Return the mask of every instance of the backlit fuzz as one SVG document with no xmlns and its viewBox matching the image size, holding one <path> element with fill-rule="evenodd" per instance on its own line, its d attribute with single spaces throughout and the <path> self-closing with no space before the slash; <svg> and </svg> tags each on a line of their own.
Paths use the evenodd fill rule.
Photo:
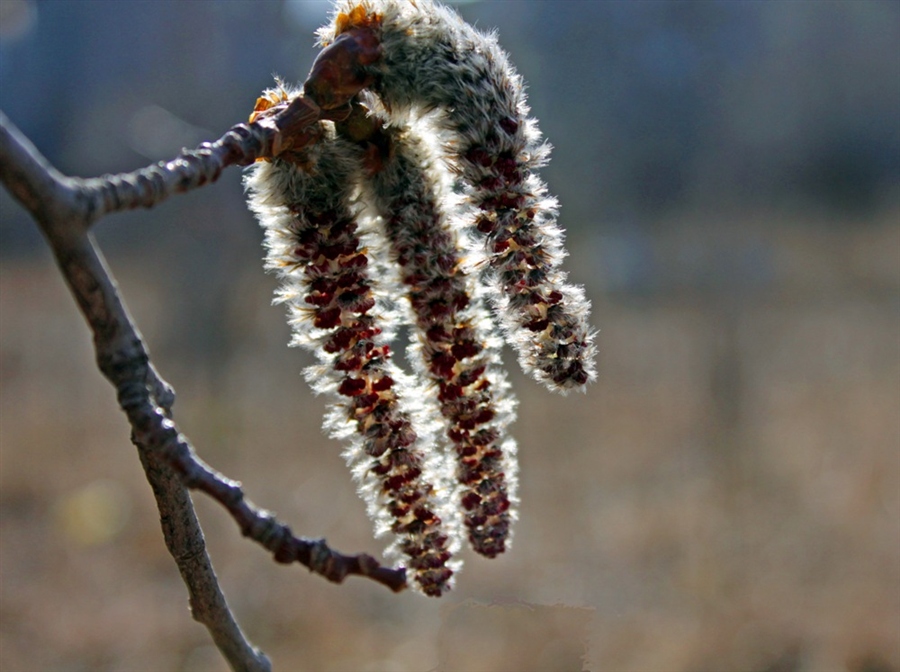
<svg viewBox="0 0 900 672">
<path fill-rule="evenodd" d="M 326 48 L 304 89 L 324 107 L 342 102 L 341 96 L 355 82 L 363 83 L 381 99 L 389 122 L 403 122 L 418 109 L 438 110 L 450 167 L 458 173 L 468 201 L 467 223 L 474 233 L 472 251 L 487 260 L 495 308 L 524 370 L 558 392 L 582 387 L 595 376 L 593 335 L 587 321 L 589 305 L 581 288 L 566 283 L 566 276 L 559 268 L 563 255 L 561 231 L 555 222 L 557 204 L 534 171 L 548 160 L 549 147 L 542 141 L 535 120 L 529 118 L 522 82 L 493 35 L 482 34 L 464 22 L 455 12 L 429 0 L 339 0 L 333 22 L 319 30 L 320 41 Z M 322 84 L 336 82 L 328 64 L 339 63 L 354 76 L 343 76 L 333 96 L 321 96 Z"/>
<path fill-rule="evenodd" d="M 359 179 L 360 149 L 334 136 L 333 128 L 322 128 L 318 142 L 306 151 L 285 153 L 270 162 L 257 163 L 246 178 L 251 208 L 265 227 L 268 266 L 283 278 L 278 300 L 287 304 L 297 343 L 317 352 L 322 365 L 309 368 L 306 375 L 316 391 L 329 393 L 333 399 L 325 424 L 333 436 L 349 440 L 346 455 L 379 532 L 390 531 L 397 537 L 390 550 L 406 564 L 411 583 L 427 595 L 439 596 L 448 588 L 457 563 L 449 561 L 458 542 L 450 524 L 456 516 L 447 506 L 449 499 L 439 455 L 425 452 L 435 441 L 427 422 L 416 424 L 415 393 L 412 382 L 392 364 L 388 342 L 394 321 L 385 312 L 370 272 L 370 262 L 360 238 L 360 224 L 352 198 Z M 282 89 L 264 94 L 274 103 L 291 95 Z"/>
<path fill-rule="evenodd" d="M 514 400 L 503 372 L 498 368 L 500 341 L 494 336 L 491 318 L 472 278 L 466 276 L 461 265 L 458 234 L 452 229 L 442 208 L 448 197 L 444 178 L 421 139 L 413 131 L 391 128 L 369 139 L 370 154 L 373 143 L 382 155 L 369 183 L 373 204 L 383 216 L 385 232 L 390 242 L 392 259 L 397 263 L 413 310 L 418 344 L 412 360 L 435 385 L 440 408 L 456 457 L 461 503 L 470 544 L 478 553 L 492 558 L 505 550 L 514 513 L 511 508 L 516 482 L 515 442 L 505 434 L 513 418 Z"/>
<path fill-rule="evenodd" d="M 493 37 L 476 32 L 451 11 L 429 0 L 364 0 L 360 3 L 340 1 L 332 24 L 320 30 L 321 51 L 300 93 L 279 88 L 265 92 L 250 120 L 274 124 L 278 132 L 271 159 L 254 167 L 247 179 L 251 207 L 266 230 L 267 266 L 283 276 L 279 299 L 288 305 L 297 343 L 317 351 L 322 364 L 307 373 L 315 389 L 330 392 L 334 400 L 325 423 L 333 435 L 349 439 L 346 454 L 380 532 L 390 530 L 398 537 L 393 546 L 410 570 L 410 582 L 432 596 L 447 590 L 459 563 L 451 558 L 463 533 L 456 521 L 462 518 L 471 548 L 490 558 L 507 549 L 516 505 L 516 445 L 506 434 L 516 406 L 500 364 L 502 336 L 516 348 L 523 368 L 556 392 L 582 388 L 594 377 L 592 333 L 587 323 L 588 305 L 580 288 L 568 284 L 560 268 L 562 233 L 555 224 L 556 204 L 534 171 L 547 160 L 548 150 L 528 112 L 520 79 Z M 390 361 L 389 341 L 403 320 L 411 327 L 411 354 L 417 377 L 408 379 Z"/>
</svg>

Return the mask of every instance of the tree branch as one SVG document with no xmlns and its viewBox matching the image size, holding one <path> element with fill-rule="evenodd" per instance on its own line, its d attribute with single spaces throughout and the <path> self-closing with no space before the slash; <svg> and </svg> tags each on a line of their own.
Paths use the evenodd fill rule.
<svg viewBox="0 0 900 672">
<path fill-rule="evenodd" d="M 365 576 L 398 592 L 406 587 L 406 570 L 385 568 L 366 554 L 347 556 L 331 550 L 324 541 L 296 537 L 268 511 L 260 510 L 244 497 L 240 484 L 221 475 L 200 460 L 170 417 L 175 393 L 153 368 L 146 348 L 87 229 L 104 214 L 137 207 L 152 207 L 172 194 L 186 191 L 214 182 L 228 165 L 248 165 L 257 159 L 279 153 L 284 130 L 290 129 L 292 137 L 319 117 L 319 110 L 302 99 L 251 124 L 237 125 L 217 141 L 183 153 L 177 159 L 128 174 L 83 180 L 60 175 L 0 111 L 0 181 L 33 217 L 50 245 L 62 274 L 93 333 L 98 367 L 116 388 L 119 402 L 133 428 L 132 438 L 156 498 L 166 543 L 188 588 L 193 618 L 204 624 L 234 670 L 270 670 L 270 661 L 247 641 L 230 612 L 205 549 L 203 535 L 186 488 L 201 490 L 226 508 L 243 533 L 270 551 L 278 563 L 298 562 L 335 583 L 350 575 Z"/>
<path fill-rule="evenodd" d="M 11 192 L 44 228 L 53 228 L 56 236 L 75 235 L 79 228 L 86 228 L 105 215 L 138 207 L 151 208 L 174 194 L 190 191 L 216 181 L 224 169 L 233 165 L 248 166 L 258 159 L 279 154 L 289 148 L 300 149 L 303 143 L 313 142 L 319 136 L 313 122 L 330 117 L 307 98 L 299 97 L 291 103 L 255 116 L 255 122 L 236 125 L 215 142 L 203 144 L 195 150 L 184 149 L 178 157 L 168 162 L 162 162 L 128 173 L 86 179 L 67 177 L 58 172 L 10 123 L 0 110 L 0 124 L 4 129 L 3 150 L 6 160 L 1 168 L 3 181 Z"/>
<path fill-rule="evenodd" d="M 224 168 L 233 165 L 248 165 L 260 156 L 270 155 L 275 130 L 258 124 L 239 124 L 230 129 L 223 137 L 213 143 L 205 143 L 195 150 L 182 150 L 180 156 L 170 162 L 163 162 L 129 173 L 75 181 L 79 199 L 91 223 L 106 214 L 139 207 L 150 208 L 158 204 L 173 194 L 186 192 L 216 181 Z"/>
</svg>

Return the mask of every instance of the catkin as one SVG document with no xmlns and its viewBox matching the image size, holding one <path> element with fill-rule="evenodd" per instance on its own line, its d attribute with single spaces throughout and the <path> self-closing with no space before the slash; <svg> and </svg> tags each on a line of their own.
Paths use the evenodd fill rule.
<svg viewBox="0 0 900 672">
<path fill-rule="evenodd" d="M 467 24 L 452 10 L 429 0 L 342 0 L 337 3 L 335 20 L 318 31 L 321 44 L 327 44 L 361 24 L 373 32 L 381 46 L 380 59 L 359 68 L 373 79 L 370 89 L 380 97 L 389 123 L 403 124 L 420 110 L 438 110 L 437 122 L 443 134 L 448 162 L 459 177 L 466 196 L 466 219 L 474 241 L 471 252 L 488 260 L 494 307 L 524 370 L 556 391 L 582 387 L 595 377 L 593 334 L 588 324 L 589 305 L 582 288 L 568 283 L 561 268 L 563 233 L 556 223 L 557 205 L 535 171 L 548 160 L 549 146 L 543 142 L 535 120 L 529 118 L 523 84 L 493 34 L 483 34 Z"/>
<path fill-rule="evenodd" d="M 412 381 L 393 364 L 385 333 L 391 321 L 383 316 L 375 279 L 369 272 L 370 259 L 360 237 L 358 211 L 352 201 L 358 180 L 360 157 L 356 147 L 335 137 L 332 129 L 325 128 L 322 139 L 302 157 L 302 165 L 280 159 L 256 164 L 246 177 L 250 206 L 265 229 L 266 267 L 282 277 L 278 300 L 287 305 L 296 343 L 315 351 L 321 363 L 306 371 L 313 388 L 332 397 L 325 425 L 332 435 L 347 440 L 345 455 L 380 534 L 389 531 L 396 537 L 388 553 L 401 557 L 409 572 L 411 583 L 427 595 L 439 595 L 449 588 L 458 563 L 450 559 L 458 543 L 452 527 L 455 519 L 439 458 L 425 449 L 433 443 L 433 429 L 425 422 L 415 423 L 416 394 Z"/>
<path fill-rule="evenodd" d="M 516 444 L 506 431 L 514 416 L 515 401 L 501 367 L 500 342 L 474 278 L 467 276 L 462 263 L 458 233 L 450 223 L 446 179 L 423 140 L 424 130 L 391 128 L 383 132 L 388 146 L 387 155 L 367 184 L 379 214 L 413 312 L 416 337 L 414 358 L 423 377 L 434 382 L 441 415 L 456 458 L 456 475 L 461 488 L 457 497 L 462 508 L 470 545 L 479 553 L 491 558 L 505 551 L 515 514 Z"/>
</svg>

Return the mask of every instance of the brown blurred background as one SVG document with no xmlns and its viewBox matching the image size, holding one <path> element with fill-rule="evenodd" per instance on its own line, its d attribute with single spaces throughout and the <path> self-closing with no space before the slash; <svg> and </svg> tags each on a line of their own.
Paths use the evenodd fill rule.
<svg viewBox="0 0 900 672">
<path fill-rule="evenodd" d="M 512 552 L 492 562 L 467 554 L 456 592 L 439 601 L 389 591 L 359 579 L 336 587 L 299 569 L 277 566 L 202 496 L 196 502 L 215 566 L 238 619 L 280 670 L 364 672 L 518 670 L 897 672 L 900 668 L 900 2 L 863 0 L 763 3 L 713 2 L 474 2 L 458 6 L 481 29 L 495 28 L 529 85 L 531 107 L 556 150 L 544 175 L 563 204 L 571 277 L 587 287 L 599 336 L 599 381 L 584 395 L 554 396 L 521 376 L 507 356 L 520 405 L 521 511 Z M 190 619 L 184 587 L 163 545 L 153 502 L 111 388 L 94 368 L 90 337 L 31 222 L 4 192 L 0 206 L 0 669 L 14 670 L 225 670 L 205 631 Z M 244 205 L 239 171 L 230 171 L 214 186 L 174 199 L 155 210 L 108 217 L 96 233 L 162 374 L 177 389 L 176 419 L 207 461 L 244 484 L 251 500 L 275 511 L 299 533 L 326 537 L 340 551 L 380 551 L 335 443 L 320 431 L 323 400 L 312 397 L 300 374 L 310 357 L 285 346 L 290 336 L 281 308 L 269 306 L 275 281 L 261 270 L 260 230 Z M 131 170 L 217 136 L 247 115 L 273 72 L 300 82 L 315 54 L 311 32 L 327 15 L 321 2 L 146 2 L 1 0 L 0 5 L 0 107 L 63 172 L 85 176 Z"/>
</svg>

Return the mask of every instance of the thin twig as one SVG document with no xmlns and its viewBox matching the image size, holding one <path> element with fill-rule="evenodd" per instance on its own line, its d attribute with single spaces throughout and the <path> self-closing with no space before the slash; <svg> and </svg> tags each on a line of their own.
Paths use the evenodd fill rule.
<svg viewBox="0 0 900 672">
<path fill-rule="evenodd" d="M 381 567 L 375 559 L 365 554 L 349 556 L 332 551 L 323 540 L 300 539 L 268 512 L 259 509 L 246 499 L 240 485 L 216 472 L 197 457 L 192 447 L 170 418 L 175 392 L 154 370 L 141 337 L 119 295 L 114 281 L 87 230 L 103 214 L 135 207 L 151 207 L 173 194 L 214 182 L 228 165 L 246 165 L 277 152 L 282 128 L 301 126 L 314 116 L 309 108 L 294 106 L 256 123 L 236 125 L 218 141 L 181 154 L 178 159 L 124 175 L 83 180 L 60 175 L 0 111 L 0 181 L 34 218 L 53 251 L 59 267 L 93 333 L 98 367 L 116 388 L 119 402 L 133 428 L 133 439 L 157 501 L 167 545 L 189 590 L 193 618 L 205 625 L 233 670 L 271 670 L 267 657 L 248 642 L 230 612 L 205 549 L 204 539 L 186 488 L 201 490 L 226 507 L 244 535 L 265 546 L 279 563 L 298 562 L 331 581 L 340 582 L 348 575 L 365 576 L 398 592 L 406 587 L 405 570 Z"/>
<path fill-rule="evenodd" d="M 224 169 L 232 165 L 243 166 L 250 165 L 259 158 L 271 157 L 286 149 L 282 144 L 283 138 L 291 136 L 290 146 L 296 149 L 303 140 L 312 141 L 316 138 L 315 130 L 304 136 L 302 131 L 320 118 L 326 118 L 312 102 L 305 98 L 298 98 L 291 105 L 280 108 L 276 114 L 269 114 L 252 123 L 235 125 L 219 139 L 211 143 L 204 143 L 194 150 L 183 149 L 179 156 L 170 161 L 165 161 L 128 173 L 84 179 L 64 177 L 37 154 L 29 164 L 29 183 L 40 187 L 43 196 L 53 194 L 51 201 L 58 203 L 82 219 L 81 225 L 88 227 L 103 216 L 111 213 L 140 207 L 152 208 L 174 194 L 187 192 L 217 181 Z M 27 209 L 33 213 L 42 206 L 26 193 L 19 197 Z"/>
</svg>

